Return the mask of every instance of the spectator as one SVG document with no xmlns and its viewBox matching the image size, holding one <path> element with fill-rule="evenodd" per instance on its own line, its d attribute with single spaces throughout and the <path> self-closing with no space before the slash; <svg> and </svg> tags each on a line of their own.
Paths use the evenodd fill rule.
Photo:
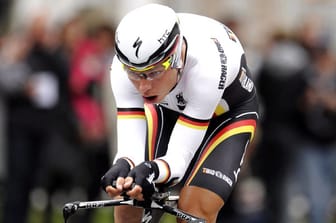
<svg viewBox="0 0 336 223">
<path fill-rule="evenodd" d="M 111 63 L 114 47 L 114 30 L 107 24 L 100 24 L 89 30 L 84 18 L 80 15 L 68 23 L 64 33 L 66 38 L 65 46 L 68 50 L 69 54 L 70 68 L 70 74 L 69 85 L 71 93 L 71 104 L 75 115 L 77 134 L 77 143 L 85 157 L 85 161 L 86 165 L 81 167 L 86 174 L 85 188 L 88 196 L 87 200 L 95 200 L 101 191 L 99 183 L 101 177 L 109 166 L 109 143 L 107 129 L 107 125 L 103 101 L 103 85 Z M 80 222 L 89 222 L 90 218 L 87 214 Z M 90 212 L 85 213 L 90 215 Z"/>
<path fill-rule="evenodd" d="M 299 115 L 298 111 L 299 95 L 303 92 L 301 79 L 298 72 L 305 67 L 308 61 L 306 52 L 293 38 L 280 32 L 275 34 L 273 37 L 264 61 L 257 76 L 257 84 L 262 104 L 261 137 L 251 161 L 251 167 L 255 176 L 261 179 L 265 185 L 266 191 L 266 202 L 265 207 L 267 222 L 278 223 L 286 222 L 287 186 L 289 174 L 292 170 L 293 159 L 296 155 L 296 151 L 301 142 L 300 132 L 298 120 Z"/>
<path fill-rule="evenodd" d="M 1 70 L 1 77 L 2 93 L 5 99 L 7 112 L 6 141 L 7 145 L 8 163 L 7 169 L 8 173 L 6 182 L 4 204 L 4 223 L 22 223 L 27 222 L 27 213 L 29 206 L 29 194 L 37 182 L 39 172 L 42 162 L 45 158 L 43 154 L 46 152 L 52 138 L 56 135 L 62 138 L 69 128 L 66 117 L 69 112 L 67 104 L 67 94 L 65 86 L 67 75 L 67 70 L 64 61 L 56 49 L 56 43 L 54 37 L 46 28 L 46 17 L 43 15 L 38 15 L 32 22 L 28 29 L 27 33 L 18 39 L 14 38 L 7 43 L 2 55 L 4 58 Z"/>
<path fill-rule="evenodd" d="M 308 209 L 307 218 L 309 223 L 331 222 L 331 218 L 328 214 L 335 191 L 336 185 L 336 104 L 336 72 L 335 57 L 328 44 L 330 43 L 321 37 L 310 50 L 313 60 L 311 64 L 304 69 L 302 73 L 305 89 L 302 95 L 301 102 L 301 112 L 303 131 L 306 140 L 298 152 L 298 158 L 295 163 L 296 165 L 296 173 L 295 178 L 298 185 L 297 196 L 303 195 L 308 201 Z"/>
</svg>

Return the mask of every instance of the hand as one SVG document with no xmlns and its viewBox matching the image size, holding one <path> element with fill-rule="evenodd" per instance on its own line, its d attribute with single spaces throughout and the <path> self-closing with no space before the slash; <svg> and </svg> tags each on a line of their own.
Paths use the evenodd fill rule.
<svg viewBox="0 0 336 223">
<path fill-rule="evenodd" d="M 125 182 L 125 178 L 129 172 L 131 167 L 129 163 L 125 159 L 121 158 L 116 161 L 116 162 L 107 172 L 101 179 L 101 185 L 103 190 L 107 192 L 109 196 L 114 197 L 121 194 L 127 187 L 124 187 Z M 115 182 L 115 186 L 114 184 L 113 182 Z"/>
<path fill-rule="evenodd" d="M 155 191 L 155 186 L 154 181 L 159 175 L 159 169 L 157 164 L 153 161 L 146 161 L 141 163 L 130 171 L 127 178 L 125 180 L 125 187 L 130 188 L 132 188 L 131 187 L 134 181 L 135 186 L 129 191 L 128 190 L 127 195 L 134 198 L 138 200 L 143 200 L 147 198 L 150 198 Z"/>
</svg>

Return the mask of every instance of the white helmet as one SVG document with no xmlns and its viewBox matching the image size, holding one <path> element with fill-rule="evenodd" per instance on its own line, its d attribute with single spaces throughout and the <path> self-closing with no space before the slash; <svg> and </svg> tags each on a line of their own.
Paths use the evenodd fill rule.
<svg viewBox="0 0 336 223">
<path fill-rule="evenodd" d="M 116 30 L 116 42 L 115 46 L 116 50 L 116 54 L 122 63 L 133 68 L 141 70 L 160 62 L 175 51 L 171 66 L 174 68 L 180 68 L 182 64 L 181 59 L 181 47 L 183 38 L 180 31 L 179 21 L 175 11 L 166 6 L 158 4 L 147 4 L 128 13 L 121 21 Z"/>
</svg>

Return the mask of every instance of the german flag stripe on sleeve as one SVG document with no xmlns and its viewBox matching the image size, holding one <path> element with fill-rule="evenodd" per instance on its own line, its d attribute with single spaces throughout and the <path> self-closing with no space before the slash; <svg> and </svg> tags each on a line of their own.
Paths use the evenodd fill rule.
<svg viewBox="0 0 336 223">
<path fill-rule="evenodd" d="M 148 150 L 149 160 L 153 160 L 155 156 L 155 141 L 157 136 L 158 126 L 158 115 L 155 109 L 154 105 L 150 104 L 145 104 L 145 112 L 147 120 L 148 128 Z"/>
<path fill-rule="evenodd" d="M 145 119 L 145 114 L 144 109 L 140 108 L 134 108 L 130 109 L 118 108 L 117 112 L 118 118 L 119 119 Z"/>
<path fill-rule="evenodd" d="M 177 123 L 181 124 L 182 125 L 190 127 L 190 128 L 203 130 L 207 129 L 207 128 L 209 124 L 209 120 L 202 120 L 194 119 L 190 117 L 184 116 L 186 115 L 181 115 L 177 121 Z"/>
<path fill-rule="evenodd" d="M 193 170 L 187 182 L 187 186 L 189 184 L 194 177 L 198 170 L 205 160 L 219 144 L 231 136 L 243 133 L 249 133 L 251 134 L 250 141 L 253 139 L 256 127 L 256 121 L 252 119 L 248 119 L 250 120 L 244 120 L 235 122 L 229 125 L 224 128 L 217 134 L 213 137 L 202 153 L 199 160 L 197 164 Z"/>
<path fill-rule="evenodd" d="M 157 180 L 158 183 L 166 183 L 169 179 L 171 175 L 170 168 L 168 164 L 165 160 L 160 159 L 156 159 L 156 161 L 159 167 L 160 173 L 160 175 L 158 179 Z M 163 177 L 160 177 L 161 176 Z"/>
</svg>

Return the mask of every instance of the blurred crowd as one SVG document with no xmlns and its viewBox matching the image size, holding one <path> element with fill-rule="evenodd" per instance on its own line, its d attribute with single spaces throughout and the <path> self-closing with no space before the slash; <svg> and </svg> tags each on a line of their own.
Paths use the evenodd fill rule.
<svg viewBox="0 0 336 223">
<path fill-rule="evenodd" d="M 113 101 L 108 78 L 109 68 L 114 51 L 114 28 L 110 21 L 98 20 L 93 22 L 89 10 L 84 10 L 59 26 L 49 26 L 47 12 L 38 13 L 27 26 L 0 35 L 0 99 L 4 112 L 4 149 L 6 168 L 6 174 L 0 180 L 0 215 L 2 223 L 25 223 L 32 205 L 42 206 L 45 223 L 51 222 L 51 216 L 55 203 L 62 204 L 68 201 L 97 199 L 101 194 L 99 179 L 109 167 L 113 151 Z M 258 136 L 248 157 L 247 164 L 241 175 L 241 180 L 221 214 L 227 215 L 227 222 L 238 223 L 330 223 L 336 219 L 336 63 L 335 51 L 331 46 L 329 31 L 322 25 L 305 19 L 295 31 L 274 31 L 270 36 L 265 38 L 265 46 L 257 52 L 262 55 L 257 69 L 253 69 L 255 82 L 258 88 L 261 107 L 261 120 L 258 132 Z M 91 223 L 90 211 L 73 217 L 72 222 Z M 239 25 L 235 21 L 222 21 L 228 25 L 240 38 Z M 61 190 L 65 197 L 59 198 Z"/>
<path fill-rule="evenodd" d="M 1 184 L 3 188 L 2 201 L 2 223 L 24 223 L 29 215 L 28 211 L 33 202 L 44 210 L 44 222 L 51 222 L 52 217 L 53 203 L 71 201 L 68 199 L 81 200 L 95 200 L 100 194 L 100 179 L 109 167 L 109 120 L 108 109 L 104 104 L 105 97 L 113 98 L 108 89 L 108 75 L 114 49 L 114 27 L 107 22 L 101 20 L 94 23 L 87 21 L 90 16 L 90 11 L 84 10 L 63 24 L 51 27 L 48 18 L 48 14 L 42 11 L 38 13 L 27 26 L 9 33 L 1 37 L 0 54 L 1 61 L 0 70 L 0 88 L 1 100 L 4 105 L 5 122 L 4 126 L 6 165 L 6 175 Z M 78 218 L 78 222 L 90 222 L 90 217 L 84 214 Z M 62 193 L 64 198 L 60 201 Z"/>
<path fill-rule="evenodd" d="M 254 73 L 254 78 L 259 93 L 261 117 L 258 136 L 248 160 L 248 164 L 236 191 L 232 197 L 227 213 L 232 222 L 261 223 L 330 223 L 336 221 L 336 65 L 335 49 L 332 47 L 331 34 L 324 24 L 315 19 L 314 20 L 306 19 L 293 31 L 275 30 L 269 37 L 265 47 L 260 51 L 263 57 Z"/>
</svg>

